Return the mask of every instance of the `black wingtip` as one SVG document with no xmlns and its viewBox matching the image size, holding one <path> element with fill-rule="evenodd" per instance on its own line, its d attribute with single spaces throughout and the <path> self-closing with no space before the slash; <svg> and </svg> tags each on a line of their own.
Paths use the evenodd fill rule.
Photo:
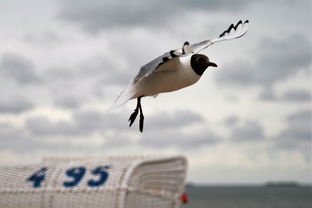
<svg viewBox="0 0 312 208">
<path fill-rule="evenodd" d="M 223 33 L 219 35 L 219 37 L 223 37 L 227 31 L 224 31 Z"/>
<path fill-rule="evenodd" d="M 228 33 L 230 33 L 232 29 L 236 30 L 237 29 L 239 25 L 249 23 L 249 20 L 245 20 L 243 24 L 242 20 L 239 20 L 234 27 L 234 24 L 231 24 L 228 29 L 224 31 L 220 36 L 219 34 L 219 37 L 223 37 L 224 36 Z"/>
<path fill-rule="evenodd" d="M 235 31 L 239 25 L 242 24 L 242 20 L 241 20 L 238 22 L 237 23 L 234 28 L 235 28 Z"/>
</svg>

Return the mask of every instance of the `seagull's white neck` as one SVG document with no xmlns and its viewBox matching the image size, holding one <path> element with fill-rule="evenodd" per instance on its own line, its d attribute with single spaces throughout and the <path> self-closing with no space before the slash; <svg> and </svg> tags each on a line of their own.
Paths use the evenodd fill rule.
<svg viewBox="0 0 312 208">
<path fill-rule="evenodd" d="M 191 57 L 193 54 L 187 54 L 189 55 L 184 55 L 179 57 L 180 64 L 181 63 L 184 67 L 185 68 L 191 68 L 191 61 L 190 63 Z"/>
</svg>

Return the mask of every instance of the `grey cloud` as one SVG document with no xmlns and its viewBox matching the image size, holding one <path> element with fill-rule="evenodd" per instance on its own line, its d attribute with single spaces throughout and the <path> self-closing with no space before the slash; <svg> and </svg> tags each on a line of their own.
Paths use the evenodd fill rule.
<svg viewBox="0 0 312 208">
<path fill-rule="evenodd" d="M 279 139 L 284 140 L 283 145 L 284 143 L 286 147 L 287 146 L 297 145 L 293 142 L 300 142 L 300 140 L 305 141 L 310 141 L 312 136 L 311 132 L 311 122 L 303 125 L 295 124 L 297 125 L 289 125 L 287 129 L 283 130 L 278 136 Z M 309 125 L 310 123 L 310 126 L 307 125 Z"/>
<path fill-rule="evenodd" d="M 98 129 L 110 129 L 127 131 L 132 131 L 128 126 L 128 118 L 131 112 L 124 113 L 103 113 L 95 111 L 79 111 L 73 114 L 73 119 L 78 127 L 81 129 L 93 130 Z M 163 129 L 176 129 L 190 125 L 197 122 L 202 122 L 203 118 L 199 115 L 193 112 L 187 111 L 175 111 L 177 112 L 165 113 L 161 113 L 149 116 L 145 118 L 145 122 L 146 132 L 156 130 Z M 134 125 L 136 125 L 136 121 Z"/>
<path fill-rule="evenodd" d="M 281 40 L 277 40 L 269 38 L 264 38 L 258 46 L 257 52 L 260 52 L 257 61 L 253 64 L 249 64 L 242 62 L 238 62 L 227 65 L 224 70 L 220 71 L 217 75 L 216 79 L 219 83 L 236 85 L 241 86 L 245 86 L 258 85 L 266 87 L 274 86 L 274 84 L 289 77 L 294 75 L 302 70 L 309 74 L 309 66 L 311 63 L 311 42 L 302 35 L 295 35 Z"/>
<path fill-rule="evenodd" d="M 93 77 L 97 79 L 99 83 L 99 84 L 107 86 L 109 85 L 120 86 L 124 86 L 129 83 L 130 79 L 131 81 L 130 73 L 127 73 L 120 67 L 117 65 L 121 62 L 125 62 L 125 61 L 121 55 L 118 56 L 118 61 L 101 56 L 102 57 L 96 57 L 83 64 L 77 67 L 80 69 L 77 73 L 80 77 Z"/>
<path fill-rule="evenodd" d="M 254 121 L 246 121 L 243 125 L 237 126 L 233 128 L 232 129 L 230 135 L 230 140 L 233 140 L 234 142 L 239 141 L 257 141 L 261 140 L 265 138 L 264 131 L 261 125 L 258 123 Z"/>
<path fill-rule="evenodd" d="M 30 101 L 25 98 L 19 97 L 14 97 L 12 98 L 1 98 L 0 103 L 0 113 L 10 113 L 17 114 L 22 112 L 27 111 L 33 108 L 34 106 Z"/>
<path fill-rule="evenodd" d="M 128 85 L 133 78 L 129 76 L 132 74 L 127 72 L 128 71 L 114 70 L 116 71 L 111 71 L 104 76 L 101 77 L 104 77 L 100 80 L 99 80 L 98 84 L 103 87 L 106 86 L 110 85 L 115 86 L 122 86 L 124 87 Z M 103 73 L 106 73 L 104 70 Z"/>
<path fill-rule="evenodd" d="M 40 81 L 35 71 L 34 65 L 28 60 L 25 58 L 15 54 L 7 53 L 2 55 L 2 57 L 0 65 L 0 72 L 2 75 L 14 80 L 18 83 L 21 84 L 27 84 Z"/>
<path fill-rule="evenodd" d="M 235 63 L 232 63 L 229 65 L 224 66 L 224 69 L 216 74 L 216 81 L 219 83 L 229 85 L 250 85 L 255 84 L 255 73 L 261 73 L 259 72 L 255 72 L 256 70 L 252 68 L 256 66 L 249 65 L 243 62 L 239 61 Z"/>
<path fill-rule="evenodd" d="M 287 116 L 287 121 L 291 123 L 296 122 L 303 123 L 307 122 L 307 123 L 311 122 L 311 111 L 309 110 L 301 110 L 299 111 L 294 113 Z"/>
<path fill-rule="evenodd" d="M 185 110 L 184 111 L 180 110 L 182 111 L 168 112 L 162 112 L 152 116 L 146 119 L 146 126 L 150 126 L 150 129 L 158 129 L 177 128 L 182 127 L 196 123 L 199 123 L 204 121 L 204 120 L 201 115 L 198 114 L 194 112 Z"/>
<path fill-rule="evenodd" d="M 211 145 L 215 145 L 222 141 L 222 137 L 221 137 L 208 128 L 204 130 L 200 130 L 200 132 L 192 133 L 188 133 L 176 130 L 171 130 L 165 129 L 160 132 L 158 131 L 153 131 L 145 132 L 145 136 L 140 139 L 139 144 L 145 146 L 153 147 L 156 148 L 177 147 L 181 149 L 196 149 L 203 146 Z"/>
<path fill-rule="evenodd" d="M 47 79 L 46 81 L 53 81 L 51 80 L 59 81 L 59 79 L 64 80 L 71 80 L 77 78 L 78 73 L 76 71 L 70 70 L 66 68 L 52 68 L 54 67 L 50 68 L 46 71 Z"/>
<path fill-rule="evenodd" d="M 278 148 L 283 150 L 292 151 L 296 151 L 302 155 L 307 161 L 311 161 L 311 149 L 312 135 L 312 131 L 311 126 L 312 128 L 311 110 L 302 110 L 289 115 L 286 119 L 288 125 L 273 138 L 274 146 Z"/>
<path fill-rule="evenodd" d="M 193 11 L 207 11 L 211 12 L 218 11 L 228 11 L 239 10 L 248 5 L 249 1 L 243 0 L 233 2 L 231 1 L 219 1 L 215 0 L 203 1 L 168 1 L 162 0 L 158 1 L 146 0 L 147 1 L 134 0 L 130 2 L 124 0 L 114 1 L 93 1 L 92 4 L 81 0 L 77 1 L 75 0 L 68 0 L 64 1 L 59 1 L 60 8 L 60 12 L 59 16 L 63 19 L 81 25 L 87 32 L 96 32 L 102 29 L 114 27 L 118 27 L 141 26 L 148 27 L 163 26 L 181 18 Z"/>
<path fill-rule="evenodd" d="M 49 118 L 42 116 L 37 116 L 28 118 L 25 122 L 26 127 L 32 134 L 52 136 L 70 136 L 89 135 L 97 131 L 116 130 L 124 130 L 128 129 L 126 121 L 123 125 L 122 120 L 117 114 L 99 112 L 97 111 L 77 111 L 72 116 L 72 121 L 62 121 L 52 122 Z"/>
<path fill-rule="evenodd" d="M 1 144 L 3 144 L 2 149 L 9 148 L 15 151 L 20 151 L 22 152 L 43 150 L 48 151 L 58 151 L 62 152 L 64 151 L 75 152 L 79 151 L 79 153 L 86 152 L 102 152 L 103 148 L 116 147 L 116 148 L 134 143 L 131 139 L 131 137 L 127 132 L 131 130 L 127 125 L 127 120 L 122 121 L 117 114 L 112 114 L 95 111 L 76 111 L 72 116 L 71 121 L 53 121 L 47 117 L 43 116 L 33 116 L 26 119 L 24 127 L 17 131 L 17 128 L 9 128 L 5 131 L 2 131 L 0 124 L 0 136 Z M 103 143 L 95 145 L 92 141 L 90 142 L 89 138 L 92 138 L 93 133 L 96 133 L 103 136 Z M 86 142 L 82 143 L 76 143 L 74 139 L 77 137 L 85 137 Z"/>
<path fill-rule="evenodd" d="M 110 150 L 113 146 L 113 148 L 124 147 L 129 145 L 136 144 L 136 141 L 131 140 L 129 135 L 125 134 L 124 134 L 121 132 L 114 132 L 111 136 L 107 137 L 106 135 L 105 139 L 105 143 L 103 144 L 103 148 L 110 148 Z"/>
<path fill-rule="evenodd" d="M 125 87 L 129 83 L 130 77 L 130 73 L 126 73 L 117 65 L 124 60 L 120 60 L 116 63 L 108 58 L 101 56 L 96 56 L 81 63 L 75 64 L 75 66 L 68 68 L 49 68 L 45 74 L 44 80 L 45 88 L 50 93 L 54 105 L 66 109 L 77 109 L 83 105 L 99 99 L 103 100 L 107 93 L 111 93 L 112 89 L 115 90 L 118 88 Z"/>
<path fill-rule="evenodd" d="M 131 112 L 127 112 L 126 114 L 120 113 L 113 113 L 115 112 L 108 113 L 97 111 L 82 111 L 78 109 L 84 99 L 81 97 L 61 96 L 60 99 L 56 98 L 56 104 L 66 108 L 70 108 L 75 111 L 72 115 L 71 120 L 67 121 L 51 121 L 49 118 L 41 116 L 29 117 L 25 122 L 26 127 L 34 134 L 55 136 L 53 135 L 63 135 L 67 136 L 86 135 L 96 132 L 104 132 L 107 130 L 113 130 L 133 131 L 128 126 L 128 118 Z M 162 112 L 148 116 L 145 121 L 146 130 L 173 129 L 182 128 L 194 124 L 203 122 L 204 120 L 200 114 L 185 110 L 183 111 L 167 112 L 169 113 Z"/>
<path fill-rule="evenodd" d="M 81 111 L 83 112 L 78 112 L 73 115 L 73 118 L 76 122 L 80 128 L 91 129 L 89 130 L 100 129 L 107 129 L 124 130 L 128 129 L 127 122 L 126 120 L 123 124 L 124 119 L 125 118 L 121 117 L 121 114 L 113 113 L 105 113 L 94 111 Z"/>
<path fill-rule="evenodd" d="M 277 95 L 274 89 L 270 88 L 265 88 L 262 92 L 259 97 L 262 100 L 280 102 L 297 102 L 295 103 L 302 102 L 310 102 L 311 100 L 311 93 L 309 90 L 299 89 L 290 89 L 280 95 Z"/>
<path fill-rule="evenodd" d="M 265 38 L 259 43 L 262 45 L 261 49 L 262 54 L 259 59 L 259 64 L 266 67 L 271 68 L 273 72 L 269 72 L 265 71 L 265 73 L 269 73 L 264 77 L 269 79 L 269 75 L 275 76 L 271 79 L 275 79 L 278 77 L 284 78 L 295 73 L 300 67 L 307 67 L 311 62 L 311 41 L 301 34 L 297 34 L 289 37 L 283 40 L 277 40 L 269 38 Z M 283 74 L 279 71 L 273 69 L 279 69 L 279 70 L 283 69 Z"/>
<path fill-rule="evenodd" d="M 0 149 L 6 149 L 6 148 L 18 150 L 19 151 L 28 147 L 27 144 L 25 147 L 25 140 L 25 136 L 24 132 L 20 129 L 14 127 L 8 124 L 4 123 L 0 123 L 0 140 L 1 142 Z"/>
<path fill-rule="evenodd" d="M 259 98 L 262 100 L 270 101 L 274 101 L 278 100 L 278 98 L 275 92 L 274 88 L 270 87 L 265 87 L 267 88 L 263 88 L 265 89 L 260 93 Z"/>
<path fill-rule="evenodd" d="M 169 8 L 165 7 L 161 10 L 161 4 L 155 1 L 146 1 L 142 7 L 142 2 L 138 1 L 133 1 L 129 3 L 125 1 L 96 1 L 92 4 L 82 1 L 66 1 L 62 12 L 61 13 L 61 17 L 68 20 L 81 24 L 86 30 L 91 31 L 96 31 L 108 27 L 112 27 L 117 25 L 130 26 L 149 23 L 153 24 L 157 23 L 159 18 L 164 18 L 164 15 L 167 16 L 169 12 Z M 149 13 L 152 11 L 157 11 L 157 10 L 162 11 L 163 15 L 158 17 Z M 152 13 L 157 14 L 157 12 Z"/>
<path fill-rule="evenodd" d="M 23 153 L 31 151 L 42 148 L 45 146 L 45 148 L 51 148 L 52 146 L 49 147 L 49 144 L 46 144 L 42 141 L 37 139 L 39 138 L 29 136 L 24 130 L 23 128 L 19 128 L 5 123 L 0 123 L 0 142 L 1 140 L 0 150 L 7 149 L 8 149 L 19 152 L 19 153 Z"/>
<path fill-rule="evenodd" d="M 63 40 L 58 34 L 53 31 L 48 31 L 41 34 L 26 34 L 24 38 L 24 40 L 26 43 L 33 44 L 37 44 L 40 46 L 50 44 L 61 44 Z"/>
<path fill-rule="evenodd" d="M 49 118 L 41 116 L 36 116 L 28 118 L 25 122 L 26 129 L 35 137 L 47 137 L 52 138 L 56 136 L 74 137 L 77 136 L 89 136 L 96 132 L 102 135 L 108 135 L 105 133 L 110 132 L 111 136 L 105 136 L 105 142 L 104 146 L 120 146 L 132 143 L 129 139 L 132 132 L 138 133 L 134 123 L 133 129 L 128 127 L 128 115 L 124 116 L 120 113 L 104 113 L 96 111 L 77 111 L 73 113 L 71 121 L 51 121 Z M 189 148 L 198 147 L 202 145 L 213 144 L 220 142 L 222 139 L 211 130 L 203 131 L 194 134 L 184 133 L 184 127 L 188 126 L 196 122 L 202 121 L 202 117 L 194 113 L 187 111 L 178 111 L 178 112 L 167 114 L 152 115 L 146 118 L 144 135 L 142 135 L 142 140 L 138 143 L 141 145 L 157 147 L 164 145 L 172 146 L 176 145 L 181 148 Z M 161 129 L 161 136 L 159 133 Z"/>
<path fill-rule="evenodd" d="M 26 128 L 33 134 L 40 135 L 49 135 L 53 136 L 58 135 L 77 135 L 81 133 L 79 129 L 78 129 L 72 124 L 68 122 L 63 121 L 55 122 L 50 121 L 47 117 L 41 116 L 35 116 L 37 117 L 32 117 L 27 119 L 25 123 Z"/>
<path fill-rule="evenodd" d="M 294 90 L 290 90 L 283 94 L 282 99 L 282 100 L 296 102 L 307 102 L 311 101 L 311 92 L 307 90 L 296 89 Z"/>
<path fill-rule="evenodd" d="M 6 123 L 1 122 L 0 125 L 0 137 L 2 141 L 4 138 L 15 139 L 21 136 L 15 136 L 20 134 L 20 130 L 16 128 L 15 128 L 10 125 Z"/>
<path fill-rule="evenodd" d="M 81 91 L 82 90 L 87 93 L 82 97 L 89 95 L 96 94 L 95 90 L 103 89 L 116 86 L 120 87 L 121 86 L 125 87 L 130 82 L 131 78 L 131 74 L 126 72 L 123 68 L 118 65 L 125 62 L 122 56 L 120 56 L 118 62 L 104 56 L 97 56 L 80 63 L 76 64 L 73 68 L 50 68 L 46 73 L 46 79 L 45 81 L 55 88 L 62 88 L 66 87 L 67 91 L 72 100 L 78 101 L 82 94 Z M 62 105 L 66 101 L 63 95 L 58 98 L 57 97 L 55 102 Z M 79 94 L 76 92 L 80 92 Z"/>
<path fill-rule="evenodd" d="M 229 116 L 226 118 L 225 118 L 224 122 L 225 126 L 230 127 L 236 126 L 239 121 L 239 117 L 235 115 L 231 115 Z"/>
<path fill-rule="evenodd" d="M 312 128 L 311 130 L 312 123 L 311 114 L 311 110 L 303 110 L 299 111 L 289 115 L 286 119 L 287 123 L 287 127 L 280 132 L 275 138 L 276 140 L 276 144 L 281 147 L 289 149 L 298 148 L 309 148 L 310 144 L 311 144 L 312 134 Z"/>
<path fill-rule="evenodd" d="M 243 0 L 232 1 L 222 0 L 205 0 L 207 1 L 199 0 L 191 0 L 193 1 L 185 0 L 180 0 L 175 2 L 179 3 L 177 4 L 182 4 L 182 6 L 186 8 L 193 9 L 208 11 L 219 11 L 217 12 L 224 11 L 236 11 L 236 12 L 243 9 L 249 4 L 253 1 Z"/>
<path fill-rule="evenodd" d="M 69 139 L 56 142 L 52 142 L 41 135 L 35 134 L 30 134 L 25 130 L 27 129 L 19 128 L 4 123 L 0 123 L 0 142 L 1 140 L 0 150 L 4 150 L 8 149 L 11 151 L 17 152 L 19 154 L 29 154 L 30 152 L 39 151 L 51 152 L 52 155 L 58 152 L 71 152 L 88 153 L 91 151 L 101 151 L 102 147 L 95 147 L 91 145 L 93 144 L 86 143 L 83 145 L 69 141 Z"/>
<path fill-rule="evenodd" d="M 55 104 L 58 106 L 62 107 L 66 109 L 75 109 L 80 107 L 82 103 L 82 98 L 77 97 L 79 96 L 65 95 L 60 96 L 62 97 L 56 97 L 55 100 Z M 85 99 L 84 101 L 86 101 Z"/>
<path fill-rule="evenodd" d="M 96 79 L 97 75 L 93 77 L 89 74 L 88 76 L 82 76 L 80 70 L 73 70 L 66 68 L 49 68 L 45 74 L 44 81 L 45 89 L 50 96 L 52 101 L 55 106 L 65 109 L 73 109 L 73 110 L 77 109 L 86 103 L 90 102 L 94 94 L 92 88 L 92 86 Z"/>
</svg>

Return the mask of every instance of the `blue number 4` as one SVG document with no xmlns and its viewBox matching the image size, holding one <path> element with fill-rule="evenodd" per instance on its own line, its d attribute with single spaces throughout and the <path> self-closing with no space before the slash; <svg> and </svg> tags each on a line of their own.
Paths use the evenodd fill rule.
<svg viewBox="0 0 312 208">
<path fill-rule="evenodd" d="M 33 182 L 33 186 L 34 188 L 38 188 L 41 187 L 41 183 L 43 182 L 45 178 L 45 174 L 47 170 L 47 169 L 48 168 L 45 167 L 41 168 L 41 169 L 37 171 L 32 175 L 28 178 L 25 180 L 28 181 Z"/>
<path fill-rule="evenodd" d="M 92 169 L 92 174 L 96 176 L 98 175 L 99 177 L 97 180 L 91 179 L 87 182 L 88 186 L 93 187 L 99 186 L 104 184 L 106 181 L 108 177 L 108 174 L 107 169 L 111 168 L 109 167 L 111 166 L 100 166 L 98 167 L 93 170 Z"/>
</svg>

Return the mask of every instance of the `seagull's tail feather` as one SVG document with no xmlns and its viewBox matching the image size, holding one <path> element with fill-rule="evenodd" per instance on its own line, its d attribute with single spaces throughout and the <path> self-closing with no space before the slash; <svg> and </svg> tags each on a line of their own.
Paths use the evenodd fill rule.
<svg viewBox="0 0 312 208">
<path fill-rule="evenodd" d="M 128 101 L 132 99 L 136 92 L 135 87 L 135 86 L 131 84 L 126 88 L 124 89 L 116 99 L 114 103 L 108 110 L 108 111 L 116 109 L 127 103 Z"/>
</svg>

